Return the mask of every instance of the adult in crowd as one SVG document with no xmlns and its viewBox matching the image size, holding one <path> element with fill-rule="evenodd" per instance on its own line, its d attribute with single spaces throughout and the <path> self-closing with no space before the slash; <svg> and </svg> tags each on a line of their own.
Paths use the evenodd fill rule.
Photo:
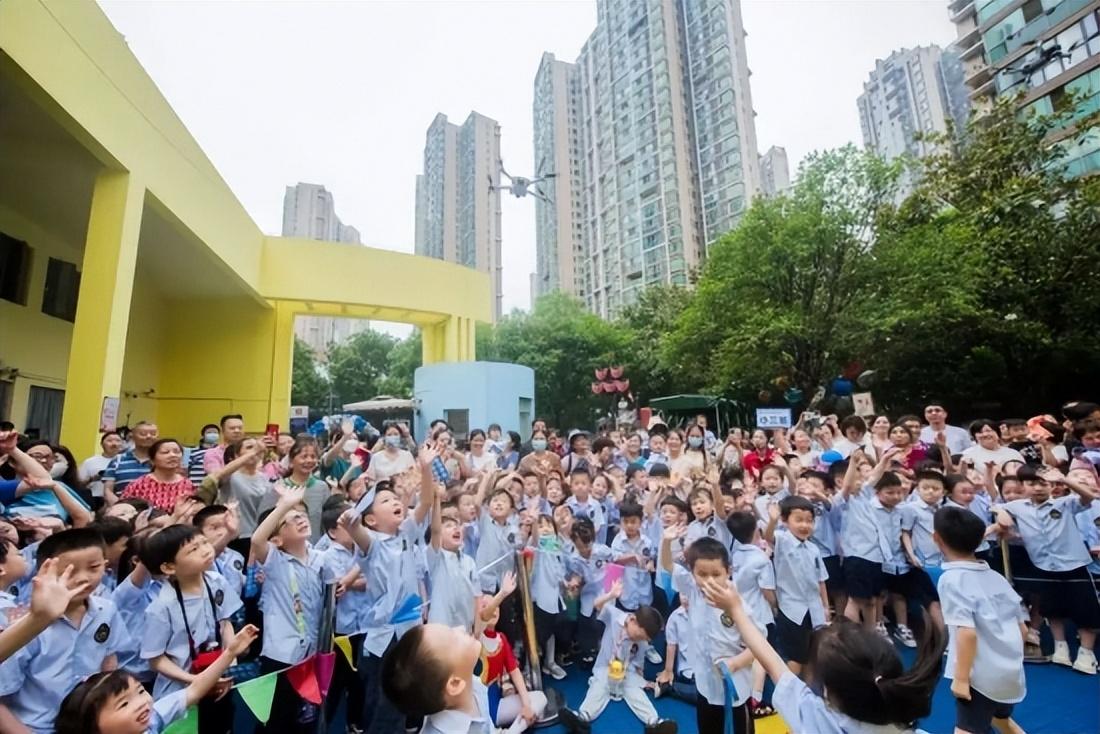
<svg viewBox="0 0 1100 734">
<path fill-rule="evenodd" d="M 586 430 L 575 429 L 569 433 L 568 445 L 570 449 L 562 461 L 562 467 L 566 476 L 570 475 L 575 469 L 586 469 L 592 474 L 595 468 L 595 458 L 591 451 L 591 436 Z"/>
<path fill-rule="evenodd" d="M 288 453 L 289 471 L 288 475 L 278 480 L 274 485 L 282 491 L 291 490 L 300 490 L 304 492 L 303 501 L 306 505 L 311 527 L 311 542 L 316 543 L 324 531 L 321 520 L 324 502 L 332 495 L 328 483 L 314 475 L 321 461 L 319 444 L 316 439 L 308 435 L 300 435 L 295 441 Z M 265 504 L 264 510 L 270 505 Z"/>
<path fill-rule="evenodd" d="M 289 471 L 288 456 L 289 452 L 295 441 L 295 437 L 290 432 L 280 432 L 276 438 L 273 446 L 269 448 L 263 468 L 264 475 L 273 482 L 285 475 Z"/>
<path fill-rule="evenodd" d="M 893 445 L 889 435 L 891 427 L 891 423 L 889 417 L 885 415 L 877 415 L 872 422 L 870 432 L 870 439 L 872 446 L 876 452 L 881 453 Z M 918 421 L 917 431 L 913 432 L 915 435 L 919 435 L 919 423 Z"/>
<path fill-rule="evenodd" d="M 831 448 L 839 453 L 844 458 L 848 458 L 856 448 L 861 448 L 869 455 L 873 455 L 874 449 L 868 433 L 866 423 L 861 416 L 852 415 L 844 418 L 837 424 L 835 433 L 840 433 L 835 438 Z M 832 426 L 836 416 L 831 416 L 828 425 Z"/>
<path fill-rule="evenodd" d="M 908 427 L 899 423 L 892 426 L 889 435 L 892 446 L 885 451 L 894 450 L 891 460 L 909 472 L 913 472 L 917 466 L 928 458 L 928 448 L 918 440 Z M 947 465 L 950 466 L 950 460 Z"/>
<path fill-rule="evenodd" d="M 741 467 L 744 453 L 744 431 L 738 427 L 733 427 L 728 430 L 726 438 L 724 442 L 717 452 L 720 471 L 730 467 Z"/>
<path fill-rule="evenodd" d="M 988 419 L 979 419 L 971 423 L 969 430 L 970 435 L 976 443 L 962 452 L 963 460 L 968 462 L 980 471 L 984 472 L 988 463 L 992 463 L 999 469 L 1008 461 L 1026 462 L 1024 456 L 1017 450 L 1001 444 L 998 424 Z"/>
<path fill-rule="evenodd" d="M 22 449 L 26 456 L 38 463 L 49 476 L 51 481 L 49 485 L 27 493 L 6 506 L 7 513 L 14 518 L 32 518 L 55 517 L 79 527 L 86 525 L 92 521 L 90 497 L 86 499 L 76 489 L 80 487 L 76 467 L 57 457 L 56 448 L 47 441 L 39 440 L 26 443 Z M 78 483 L 76 487 L 69 483 Z"/>
<path fill-rule="evenodd" d="M 354 433 L 353 424 L 349 421 L 345 421 L 339 429 L 332 432 L 328 448 L 321 458 L 321 472 L 324 479 L 339 482 L 353 465 L 353 455 L 360 445 L 359 437 Z"/>
<path fill-rule="evenodd" d="M 533 448 L 532 443 L 534 435 L 536 431 L 541 431 L 545 438 L 547 429 L 547 425 L 545 420 L 541 418 L 535 418 L 531 424 L 531 438 L 521 446 L 519 451 L 521 460 L 527 455 L 533 452 Z"/>
<path fill-rule="evenodd" d="M 190 449 L 187 455 L 187 471 L 188 477 L 195 486 L 199 486 L 207 475 L 204 462 L 206 453 L 220 444 L 221 434 L 218 424 L 205 424 L 200 431 L 200 439 L 196 446 Z"/>
<path fill-rule="evenodd" d="M 101 454 L 90 457 L 80 464 L 78 475 L 80 480 L 98 503 L 103 502 L 104 490 L 103 476 L 111 463 L 123 450 L 124 444 L 121 437 L 117 431 L 106 431 L 100 437 Z"/>
<path fill-rule="evenodd" d="M 159 437 L 158 427 L 151 422 L 141 421 L 135 425 L 130 434 L 134 446 L 116 457 L 103 474 L 104 486 L 104 500 L 107 505 L 114 505 L 121 494 L 132 482 L 149 473 L 152 467 L 150 450 Z"/>
<path fill-rule="evenodd" d="M 944 434 L 946 441 L 946 446 L 952 455 L 961 454 L 972 445 L 971 436 L 966 430 L 960 427 L 947 424 L 948 412 L 940 401 L 928 403 L 924 409 L 924 415 L 927 425 L 922 428 L 919 437 L 922 442 L 929 445 L 936 444 L 938 434 Z"/>
<path fill-rule="evenodd" d="M 758 428 L 753 431 L 750 438 L 750 450 L 742 456 L 742 468 L 755 479 L 759 479 L 760 473 L 765 466 L 773 463 L 775 452 L 769 443 L 769 437 L 763 429 Z"/>
<path fill-rule="evenodd" d="M 717 440 L 716 436 L 712 431 L 708 429 L 708 419 L 706 414 L 697 414 L 694 424 L 699 426 L 703 430 L 704 444 L 705 451 L 712 453 L 717 445 Z"/>
<path fill-rule="evenodd" d="M 372 454 L 366 473 L 368 478 L 373 482 L 382 481 L 403 473 L 414 467 L 416 463 L 412 453 L 405 448 L 405 437 L 402 424 L 392 422 L 384 426 L 381 445 Z"/>
<path fill-rule="evenodd" d="M 225 465 L 224 454 L 226 446 L 239 443 L 245 437 L 245 425 L 241 414 L 230 414 L 222 417 L 219 422 L 221 438 L 217 445 L 208 449 L 204 455 L 203 460 L 204 471 L 207 475 L 212 474 Z"/>
<path fill-rule="evenodd" d="M 473 429 L 468 436 L 468 442 L 469 450 L 466 455 L 463 465 L 462 478 L 469 478 L 478 477 L 485 473 L 495 470 L 497 454 L 487 449 L 487 438 L 485 432 L 480 429 Z"/>
<path fill-rule="evenodd" d="M 224 455 L 226 463 L 220 470 L 204 478 L 198 494 L 205 504 L 221 504 L 236 503 L 239 520 L 238 540 L 234 543 L 240 553 L 240 548 L 247 548 L 248 541 L 258 524 L 261 511 L 271 504 L 267 501 L 272 499 L 272 484 L 261 469 L 267 450 L 262 440 L 255 437 L 247 437 L 239 443 L 227 446 Z"/>
<path fill-rule="evenodd" d="M 520 459 L 520 450 L 522 443 L 520 435 L 514 431 L 508 431 L 499 455 L 497 463 L 498 468 L 508 471 L 513 471 L 517 469 Z"/>
<path fill-rule="evenodd" d="M 519 466 L 520 471 L 531 471 L 541 475 L 545 478 L 552 470 L 562 474 L 562 463 L 560 457 L 550 450 L 547 431 L 543 428 L 538 428 L 533 431 L 530 442 L 531 452 L 521 458 Z"/>
<path fill-rule="evenodd" d="M 803 428 L 796 428 L 791 432 L 790 441 L 792 452 L 799 460 L 799 465 L 804 469 L 814 469 L 823 451 L 814 447 L 813 440 L 808 431 Z"/>
<path fill-rule="evenodd" d="M 156 440 L 150 449 L 151 471 L 129 484 L 120 496 L 121 499 L 141 499 L 158 509 L 171 513 L 180 499 L 193 496 L 196 488 L 186 476 L 182 465 L 183 447 L 177 440 L 170 438 Z"/>
</svg>

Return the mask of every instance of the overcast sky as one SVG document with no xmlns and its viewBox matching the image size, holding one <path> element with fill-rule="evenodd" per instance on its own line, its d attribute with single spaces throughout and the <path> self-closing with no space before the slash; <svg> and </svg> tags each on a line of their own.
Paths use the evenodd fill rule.
<svg viewBox="0 0 1100 734">
<path fill-rule="evenodd" d="M 323 184 L 334 194 L 339 217 L 360 230 L 365 244 L 409 252 L 413 251 L 415 175 L 421 171 L 425 131 L 437 111 L 460 124 L 472 109 L 498 120 L 502 129 L 502 157 L 511 174 L 532 173 L 532 83 L 543 50 L 572 62 L 595 25 L 595 0 L 489 0 L 321 2 L 223 2 L 186 0 L 99 0 L 108 16 L 263 231 L 279 235 L 284 187 L 300 181 Z M 945 0 L 742 0 L 760 152 L 775 144 L 787 148 L 793 168 L 808 152 L 861 140 L 855 101 L 876 60 L 901 47 L 949 43 L 955 37 Z M 504 307 L 528 307 L 530 274 L 535 268 L 534 201 L 506 197 L 503 206 Z"/>
</svg>

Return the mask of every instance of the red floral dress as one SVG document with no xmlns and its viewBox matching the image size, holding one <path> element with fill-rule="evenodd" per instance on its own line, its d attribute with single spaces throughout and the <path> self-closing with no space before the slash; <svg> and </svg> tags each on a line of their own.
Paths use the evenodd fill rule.
<svg viewBox="0 0 1100 734">
<path fill-rule="evenodd" d="M 185 476 L 173 482 L 161 482 L 151 473 L 143 476 L 128 485 L 122 494 L 121 499 L 142 499 L 146 501 L 152 506 L 170 513 L 175 509 L 178 498 L 195 495 L 193 483 Z"/>
</svg>

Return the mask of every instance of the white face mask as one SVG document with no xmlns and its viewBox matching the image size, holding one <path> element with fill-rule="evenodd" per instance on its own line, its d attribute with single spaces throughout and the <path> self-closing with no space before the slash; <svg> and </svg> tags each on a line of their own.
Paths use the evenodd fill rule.
<svg viewBox="0 0 1100 734">
<path fill-rule="evenodd" d="M 343 446 L 343 450 L 349 454 L 354 452 L 358 448 L 359 444 L 358 440 L 353 439 L 349 439 L 344 442 Z"/>
<path fill-rule="evenodd" d="M 51 478 L 57 479 L 61 478 L 68 470 L 69 466 L 67 462 L 63 459 L 58 459 L 54 464 L 50 471 Z"/>
</svg>

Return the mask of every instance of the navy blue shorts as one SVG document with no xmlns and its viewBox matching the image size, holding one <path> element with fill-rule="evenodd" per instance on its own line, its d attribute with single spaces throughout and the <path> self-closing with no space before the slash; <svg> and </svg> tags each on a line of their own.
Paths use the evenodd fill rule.
<svg viewBox="0 0 1100 734">
<path fill-rule="evenodd" d="M 795 622 L 784 615 L 781 610 L 775 613 L 775 627 L 779 650 L 781 654 L 786 660 L 801 664 L 805 664 L 809 661 L 813 631 L 809 613 L 805 614 L 803 619 L 799 622 Z"/>
<path fill-rule="evenodd" d="M 1039 604 L 1039 611 L 1045 617 L 1057 619 L 1070 619 L 1077 627 L 1087 629 L 1100 629 L 1100 599 L 1098 599 L 1095 583 L 1085 566 L 1070 571 L 1054 572 L 1037 569 Z"/>
<path fill-rule="evenodd" d="M 1011 717 L 1015 705 L 993 701 L 972 688 L 970 692 L 971 697 L 969 701 L 956 698 L 956 728 L 975 734 L 988 734 L 992 727 L 992 719 L 1007 719 Z"/>
<path fill-rule="evenodd" d="M 840 593 L 846 593 L 845 578 L 842 562 L 840 557 L 836 555 L 828 556 L 823 559 L 828 576 L 825 582 L 828 594 L 832 595 Z"/>
<path fill-rule="evenodd" d="M 869 600 L 878 597 L 884 587 L 884 575 L 881 562 L 876 562 L 853 556 L 844 558 L 843 565 L 843 572 L 845 580 L 845 588 L 849 597 L 860 600 Z"/>
<path fill-rule="evenodd" d="M 931 603 L 939 601 L 938 592 L 929 575 L 923 568 L 912 568 L 905 573 L 898 575 L 884 574 L 885 588 L 891 592 L 901 595 L 908 601 L 915 602 L 926 609 Z"/>
</svg>

